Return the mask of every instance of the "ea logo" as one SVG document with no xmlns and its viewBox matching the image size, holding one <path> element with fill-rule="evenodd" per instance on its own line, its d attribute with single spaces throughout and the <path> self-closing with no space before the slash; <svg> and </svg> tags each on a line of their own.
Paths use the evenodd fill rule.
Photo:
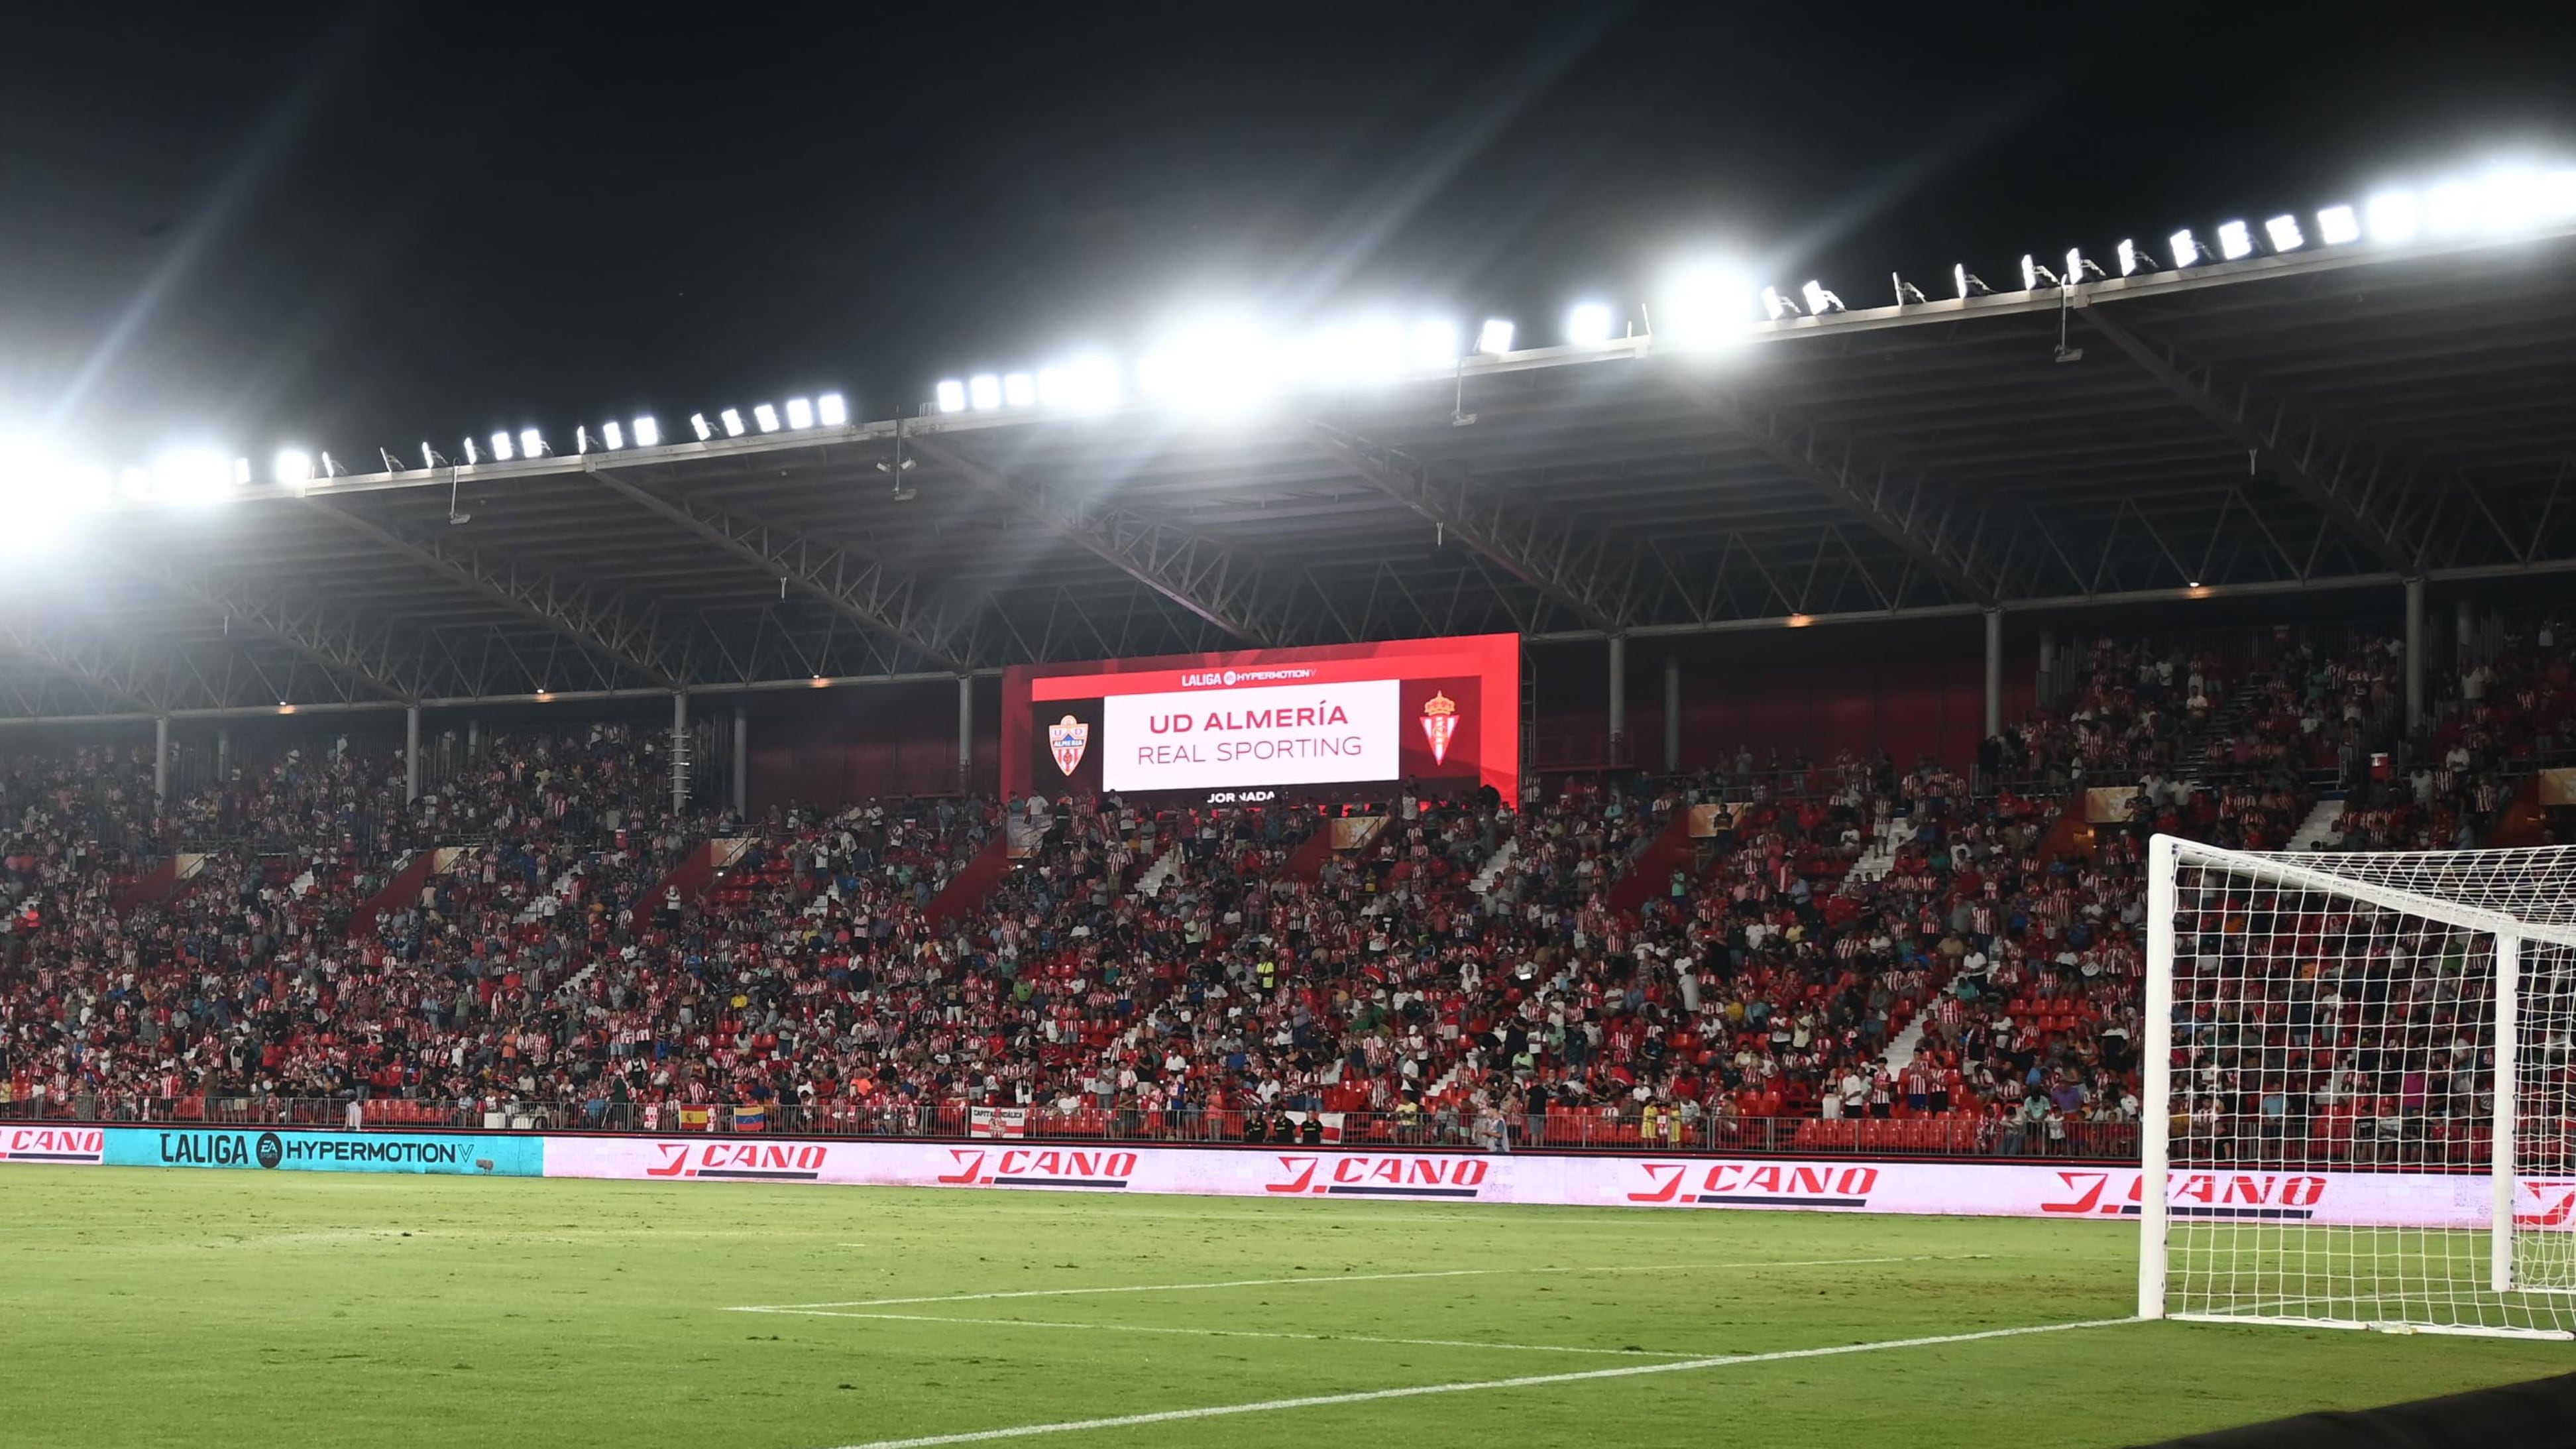
<svg viewBox="0 0 2576 1449">
<path fill-rule="evenodd" d="M 1234 685 L 1238 679 L 1238 673 L 1232 669 L 1226 669 L 1223 674 L 1223 682 L 1229 686 Z"/>
<path fill-rule="evenodd" d="M 261 1133 L 255 1146 L 256 1159 L 262 1169 L 276 1169 L 283 1159 L 283 1146 L 281 1138 L 274 1131 Z"/>
</svg>

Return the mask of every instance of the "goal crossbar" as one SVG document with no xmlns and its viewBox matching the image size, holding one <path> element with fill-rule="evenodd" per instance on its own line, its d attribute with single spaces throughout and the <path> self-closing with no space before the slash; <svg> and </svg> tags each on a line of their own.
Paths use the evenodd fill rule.
<svg viewBox="0 0 2576 1449">
<path fill-rule="evenodd" d="M 2220 866 L 2235 874 L 2291 888 L 2326 892 L 2476 932 L 2576 948 L 2576 925 L 2536 921 L 2508 913 L 2414 892 L 2261 853 L 2234 851 L 2161 835 L 2154 838 L 2153 846 L 2170 849 L 2177 864 L 2184 862 Z"/>
</svg>

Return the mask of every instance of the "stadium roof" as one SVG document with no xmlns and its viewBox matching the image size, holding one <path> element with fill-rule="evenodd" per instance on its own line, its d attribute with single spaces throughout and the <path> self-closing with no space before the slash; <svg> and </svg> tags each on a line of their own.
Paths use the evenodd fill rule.
<svg viewBox="0 0 2576 1449">
<path fill-rule="evenodd" d="M 232 713 L 765 688 L 992 670 L 1013 663 L 1508 629 L 1542 639 L 1769 628 L 1807 619 L 1896 618 L 2576 570 L 2576 226 L 2516 237 L 2307 251 L 2114 279 L 1751 325 L 1721 350 L 1686 351 L 1648 337 L 1473 357 L 1449 371 L 1200 421 L 1151 405 L 1076 417 L 1041 409 L 972 411 L 591 454 L 255 486 L 220 508 L 124 508 L 0 589 L 0 721 Z"/>
</svg>

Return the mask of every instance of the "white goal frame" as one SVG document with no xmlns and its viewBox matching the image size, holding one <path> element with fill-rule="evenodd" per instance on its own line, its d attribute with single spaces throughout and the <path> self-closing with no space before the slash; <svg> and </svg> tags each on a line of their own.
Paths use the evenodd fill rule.
<svg viewBox="0 0 2576 1449">
<path fill-rule="evenodd" d="M 2142 1167 L 2138 1208 L 2141 1230 L 2137 1312 L 2141 1318 L 2557 1339 L 2576 1338 L 2576 1282 L 2525 1285 L 2516 1283 L 2519 1098 L 2532 1087 L 2521 1076 L 2526 963 L 2532 946 L 2576 949 L 2576 900 L 2541 899 L 2532 891 L 2494 888 L 2494 882 L 2561 877 L 2576 866 L 2576 849 L 2291 856 L 2234 851 L 2158 834 L 2149 843 L 2145 978 L 2140 1025 Z M 2491 943 L 2492 993 L 2485 1016 L 2492 1033 L 2492 1123 L 2486 1154 L 2485 1266 L 2482 1296 L 2471 1292 L 2446 1315 L 2398 1292 L 2335 1293 L 2330 1300 L 2379 1313 L 2304 1312 L 2295 1287 L 2241 1311 L 2194 1311 L 2191 1302 L 2169 1312 L 2168 1295 L 2174 1267 L 2168 1256 L 2177 1216 L 2172 1210 L 2178 880 L 2185 866 L 2211 867 L 2252 886 L 2318 893 L 2451 929 Z M 2232 1229 L 2255 1239 L 2252 1274 L 2276 1273 L 2286 1286 L 2295 1275 L 2282 1267 L 2298 1234 L 2373 1233 L 2381 1229 L 2362 1226 Z M 2449 897 L 2391 884 L 2386 877 L 2415 875 L 2420 874 L 2479 885 Z M 2456 1254 L 2449 1259 L 2451 1292 L 2463 1286 Z M 2552 1050 L 2534 1055 L 2538 1070 L 2550 1071 Z M 2564 1003 L 2566 986 L 2552 981 L 2550 1001 Z M 2534 875 L 2520 874 L 2526 857 Z"/>
</svg>

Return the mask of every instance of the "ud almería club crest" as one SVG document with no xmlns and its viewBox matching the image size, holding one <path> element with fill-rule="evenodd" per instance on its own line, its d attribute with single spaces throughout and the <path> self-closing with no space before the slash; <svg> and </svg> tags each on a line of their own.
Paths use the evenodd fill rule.
<svg viewBox="0 0 2576 1449">
<path fill-rule="evenodd" d="M 1076 770 L 1085 753 L 1091 727 L 1068 714 L 1049 729 L 1049 741 L 1052 757 L 1062 773 L 1068 777 Z"/>
</svg>

